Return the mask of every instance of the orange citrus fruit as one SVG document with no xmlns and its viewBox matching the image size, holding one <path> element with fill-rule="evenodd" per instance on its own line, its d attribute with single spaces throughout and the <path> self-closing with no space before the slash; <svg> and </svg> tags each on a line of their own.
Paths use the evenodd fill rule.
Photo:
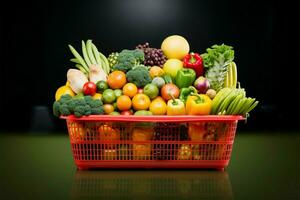
<svg viewBox="0 0 300 200">
<path fill-rule="evenodd" d="M 133 97 L 132 102 L 133 108 L 136 110 L 146 110 L 148 109 L 151 102 L 150 99 L 147 95 L 143 94 L 137 94 Z"/>
<path fill-rule="evenodd" d="M 114 111 L 114 106 L 111 104 L 104 104 L 103 107 L 105 114 L 109 114 Z"/>
<path fill-rule="evenodd" d="M 117 98 L 117 108 L 122 111 L 127 110 L 129 110 L 131 107 L 132 103 L 130 98 L 126 95 L 121 95 L 121 96 Z"/>
<path fill-rule="evenodd" d="M 110 74 L 109 75 L 107 79 L 107 82 L 110 88 L 115 89 L 119 89 L 123 87 L 126 83 L 126 74 L 124 72 L 120 71 L 115 71 Z"/>
<path fill-rule="evenodd" d="M 123 94 L 129 96 L 131 98 L 135 96 L 133 95 L 136 95 L 138 91 L 138 89 L 136 85 L 132 83 L 128 83 L 124 85 L 123 90 Z"/>
</svg>

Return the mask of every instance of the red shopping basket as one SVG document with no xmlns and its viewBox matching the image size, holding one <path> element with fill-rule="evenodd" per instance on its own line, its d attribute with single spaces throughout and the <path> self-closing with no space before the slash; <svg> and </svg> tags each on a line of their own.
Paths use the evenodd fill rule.
<svg viewBox="0 0 300 200">
<path fill-rule="evenodd" d="M 230 158 L 238 120 L 245 119 L 241 116 L 216 116 L 212 115 L 204 116 L 122 116 L 100 115 L 94 115 L 78 118 L 71 116 L 61 118 L 66 119 L 74 161 L 78 169 L 101 168 L 206 168 L 223 169 L 228 165 Z"/>
</svg>

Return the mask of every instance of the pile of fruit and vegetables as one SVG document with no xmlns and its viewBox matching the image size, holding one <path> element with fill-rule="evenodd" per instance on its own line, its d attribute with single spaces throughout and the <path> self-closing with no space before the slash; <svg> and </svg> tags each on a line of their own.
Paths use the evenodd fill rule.
<svg viewBox="0 0 300 200">
<path fill-rule="evenodd" d="M 74 57 L 69 60 L 73 63 L 74 68 L 68 70 L 66 75 L 67 79 L 66 84 L 57 89 L 53 106 L 53 112 L 55 116 L 63 116 L 74 115 L 78 117 L 93 115 L 205 115 L 240 115 L 247 116 L 249 112 L 257 106 L 258 102 L 255 98 L 247 97 L 245 89 L 241 88 L 237 80 L 237 67 L 234 61 L 234 52 L 233 47 L 224 44 L 211 46 L 204 52 L 190 51 L 189 43 L 182 36 L 172 35 L 163 40 L 160 49 L 151 47 L 149 43 L 139 44 L 134 48 L 121 50 L 117 52 L 113 52 L 107 56 L 101 53 L 92 40 L 82 41 L 80 50 L 68 45 Z"/>
</svg>

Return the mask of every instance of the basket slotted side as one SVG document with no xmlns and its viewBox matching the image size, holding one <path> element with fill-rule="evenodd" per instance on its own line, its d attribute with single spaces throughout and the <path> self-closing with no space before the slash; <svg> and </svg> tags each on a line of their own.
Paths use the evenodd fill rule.
<svg viewBox="0 0 300 200">
<path fill-rule="evenodd" d="M 71 116 L 66 118 L 73 156 L 75 163 L 79 169 L 98 168 L 211 168 L 222 169 L 228 165 L 231 154 L 236 131 L 237 123 L 243 117 L 237 116 L 214 116 L 216 117 L 190 116 L 182 117 L 171 120 L 169 119 L 173 117 L 158 118 L 153 116 L 125 118 L 122 116 L 106 117 L 94 116 L 82 118 L 76 118 Z"/>
</svg>

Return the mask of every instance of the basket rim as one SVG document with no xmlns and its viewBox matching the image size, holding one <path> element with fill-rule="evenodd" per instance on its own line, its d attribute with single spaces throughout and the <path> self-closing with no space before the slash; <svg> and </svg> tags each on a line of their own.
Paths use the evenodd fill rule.
<svg viewBox="0 0 300 200">
<path fill-rule="evenodd" d="M 68 121 L 108 121 L 129 122 L 188 122 L 195 121 L 193 122 L 206 121 L 231 121 L 246 120 L 244 119 L 246 118 L 241 115 L 184 115 L 170 116 L 164 115 L 140 116 L 130 115 L 132 116 L 124 115 L 95 115 L 83 116 L 78 118 L 73 115 L 68 115 L 70 116 L 60 116 L 61 119 L 64 119 Z"/>
</svg>

